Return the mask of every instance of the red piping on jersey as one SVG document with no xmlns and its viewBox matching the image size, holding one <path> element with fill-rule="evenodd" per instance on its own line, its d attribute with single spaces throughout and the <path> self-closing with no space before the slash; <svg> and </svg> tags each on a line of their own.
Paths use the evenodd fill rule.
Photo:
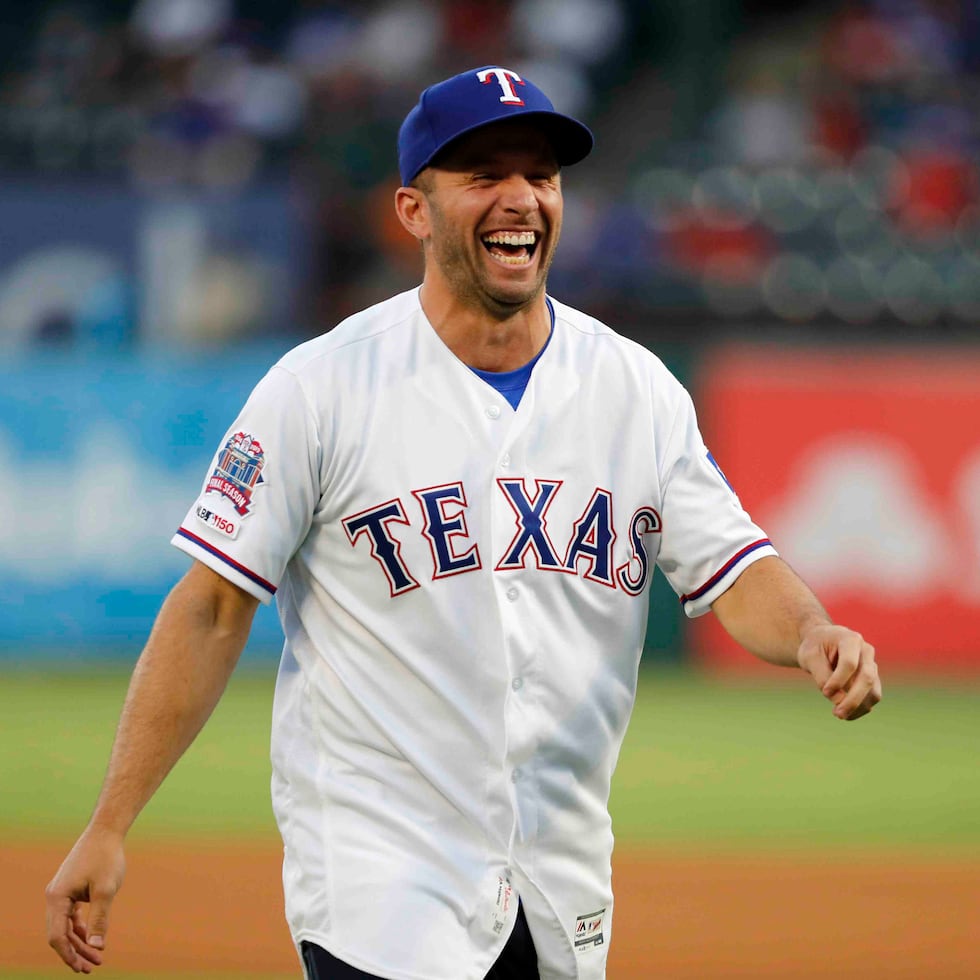
<svg viewBox="0 0 980 980">
<path fill-rule="evenodd" d="M 703 585 L 693 592 L 682 596 L 680 600 L 682 604 L 695 600 L 705 594 L 715 585 L 746 555 L 762 547 L 771 545 L 771 541 L 765 537 L 743 548 Z"/>
<path fill-rule="evenodd" d="M 181 526 L 176 533 L 190 540 L 232 567 L 272 595 L 276 593 L 277 587 L 273 585 L 198 536 Z"/>
</svg>

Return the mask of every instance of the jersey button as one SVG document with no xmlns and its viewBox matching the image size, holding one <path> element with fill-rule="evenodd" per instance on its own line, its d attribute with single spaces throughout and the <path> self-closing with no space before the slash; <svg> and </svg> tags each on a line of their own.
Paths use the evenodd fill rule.
<svg viewBox="0 0 980 980">
<path fill-rule="evenodd" d="M 512 771 L 511 778 L 512 782 L 516 783 L 520 780 L 522 775 L 521 770 L 518 768 Z"/>
<path fill-rule="evenodd" d="M 504 453 L 500 460 L 500 464 L 502 468 L 506 468 L 510 466 L 511 462 L 511 457 L 509 453 Z"/>
<path fill-rule="evenodd" d="M 512 681 L 511 685 L 513 690 L 518 692 L 523 686 L 523 679 L 520 677 L 515 677 Z"/>
<path fill-rule="evenodd" d="M 519 595 L 518 591 L 515 587 L 511 587 L 505 592 L 506 597 L 509 601 L 514 602 L 518 599 Z"/>
<path fill-rule="evenodd" d="M 500 408 L 496 405 L 491 405 L 486 408 L 486 413 L 487 417 L 493 420 L 498 419 L 501 413 Z"/>
</svg>

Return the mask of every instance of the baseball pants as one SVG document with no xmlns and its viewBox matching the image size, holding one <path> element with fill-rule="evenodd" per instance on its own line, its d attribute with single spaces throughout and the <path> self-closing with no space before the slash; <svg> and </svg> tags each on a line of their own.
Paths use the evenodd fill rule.
<svg viewBox="0 0 980 980">
<path fill-rule="evenodd" d="M 499 958 L 486 976 L 485 980 L 539 980 L 536 952 L 523 909 L 520 905 L 517 919 L 512 933 Z M 320 947 L 305 941 L 302 945 L 302 954 L 307 980 L 385 980 L 359 970 L 339 960 Z"/>
</svg>

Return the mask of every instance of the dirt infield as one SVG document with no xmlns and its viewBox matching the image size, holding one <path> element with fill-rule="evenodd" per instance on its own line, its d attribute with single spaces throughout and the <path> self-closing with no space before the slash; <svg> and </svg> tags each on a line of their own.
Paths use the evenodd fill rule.
<svg viewBox="0 0 980 980">
<path fill-rule="evenodd" d="M 971 930 L 980 893 L 980 858 L 925 862 L 855 854 L 822 859 L 769 855 L 692 858 L 621 847 L 615 867 L 617 909 L 608 975 L 611 980 L 776 980 L 922 980 L 933 977 L 955 980 L 980 977 L 980 946 Z M 299 977 L 298 965 L 281 916 L 278 846 L 170 842 L 165 845 L 131 844 L 126 885 L 113 910 L 105 974 L 128 971 L 160 975 L 212 971 L 230 976 L 277 973 Z M 0 845 L 0 967 L 55 969 L 57 964 L 43 937 L 43 887 L 64 855 L 63 845 Z"/>
</svg>

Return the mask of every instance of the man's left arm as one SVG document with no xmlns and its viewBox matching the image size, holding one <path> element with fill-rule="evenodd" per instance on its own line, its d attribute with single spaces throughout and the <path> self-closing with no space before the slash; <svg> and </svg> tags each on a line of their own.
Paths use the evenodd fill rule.
<svg viewBox="0 0 980 980">
<path fill-rule="evenodd" d="M 815 595 L 783 560 L 770 555 L 757 561 L 744 571 L 730 588 L 712 603 L 712 609 L 728 633 L 744 648 L 761 659 L 777 665 L 798 666 L 810 674 L 824 695 L 835 704 L 834 715 L 845 720 L 853 720 L 866 714 L 880 701 L 882 693 L 873 647 L 857 632 L 833 623 Z"/>
</svg>

